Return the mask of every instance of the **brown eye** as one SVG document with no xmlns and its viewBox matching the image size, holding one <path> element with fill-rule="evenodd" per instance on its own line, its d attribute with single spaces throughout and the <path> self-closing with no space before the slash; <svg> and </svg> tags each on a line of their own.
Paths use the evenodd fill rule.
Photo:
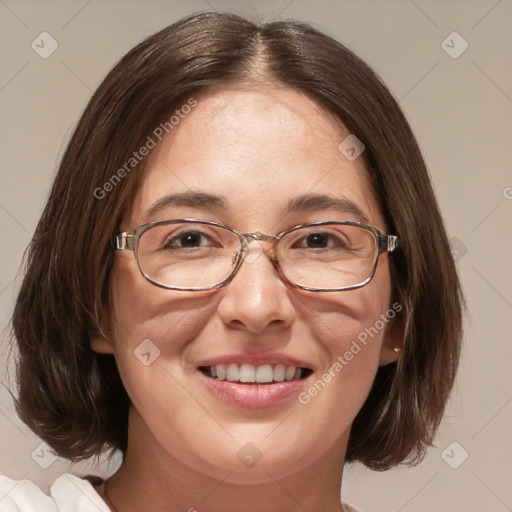
<svg viewBox="0 0 512 512">
<path fill-rule="evenodd" d="M 194 248 L 203 246 L 209 242 L 209 238 L 203 233 L 193 231 L 189 231 L 180 234 L 172 238 L 167 241 L 164 247 L 167 249 Z"/>
<path fill-rule="evenodd" d="M 293 244 L 292 248 L 315 249 L 343 248 L 349 246 L 348 241 L 340 234 L 336 234 L 324 232 L 311 232 L 299 239 Z"/>
</svg>

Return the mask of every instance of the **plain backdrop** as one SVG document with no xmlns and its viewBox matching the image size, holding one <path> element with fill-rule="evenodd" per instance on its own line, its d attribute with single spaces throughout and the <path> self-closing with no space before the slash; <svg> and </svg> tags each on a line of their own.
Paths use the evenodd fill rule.
<svg viewBox="0 0 512 512">
<path fill-rule="evenodd" d="M 17 274 L 22 257 L 44 206 L 56 166 L 73 127 L 93 91 L 116 61 L 140 40 L 191 12 L 214 9 L 240 13 L 258 21 L 292 18 L 307 21 L 347 45 L 379 73 L 399 101 L 421 144 L 447 225 L 469 307 L 462 364 L 447 415 L 423 464 L 376 474 L 358 465 L 345 470 L 343 498 L 366 512 L 503 512 L 512 510 L 511 434 L 512 430 L 512 350 L 510 320 L 512 316 L 512 174 L 511 170 L 512 108 L 511 56 L 512 52 L 512 2 L 508 0 L 432 1 L 285 0 L 236 2 L 212 0 L 146 1 L 97 0 L 49 1 L 0 0 L 1 75 L 0 80 L 1 138 L 0 195 L 0 317 L 2 329 L 7 325 L 19 281 Z M 32 479 L 45 489 L 62 471 L 91 472 L 106 475 L 115 469 L 118 459 L 95 466 L 92 462 L 70 468 L 66 461 L 45 459 L 48 468 L 41 467 L 37 455 L 41 442 L 15 417 L 8 387 L 7 341 L 3 335 L 3 386 L 0 390 L 0 473 L 11 477 Z M 31 47 L 45 37 L 45 52 L 59 45 L 46 59 L 41 44 Z"/>
</svg>

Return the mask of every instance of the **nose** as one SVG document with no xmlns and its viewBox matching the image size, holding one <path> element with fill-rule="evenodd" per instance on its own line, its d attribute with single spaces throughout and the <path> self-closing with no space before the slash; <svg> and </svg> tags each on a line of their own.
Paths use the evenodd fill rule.
<svg viewBox="0 0 512 512">
<path fill-rule="evenodd" d="M 254 334 L 260 334 L 270 328 L 283 329 L 290 326 L 295 316 L 295 310 L 291 301 L 291 290 L 280 278 L 276 269 L 263 248 L 263 243 L 254 241 L 249 244 L 249 249 L 239 270 L 233 279 L 225 288 L 217 310 L 220 317 L 227 326 Z"/>
</svg>

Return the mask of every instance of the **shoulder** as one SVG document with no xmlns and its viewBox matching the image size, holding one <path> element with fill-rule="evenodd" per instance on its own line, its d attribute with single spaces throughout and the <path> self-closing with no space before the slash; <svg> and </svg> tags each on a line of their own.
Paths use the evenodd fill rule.
<svg viewBox="0 0 512 512">
<path fill-rule="evenodd" d="M 33 482 L 29 480 L 16 480 L 0 475 L 0 512 L 90 512 L 92 503 L 96 506 L 95 511 L 104 512 L 110 512 L 109 508 L 94 489 L 90 482 L 71 474 L 65 473 L 56 479 L 50 488 L 50 493 L 46 494 Z"/>
</svg>

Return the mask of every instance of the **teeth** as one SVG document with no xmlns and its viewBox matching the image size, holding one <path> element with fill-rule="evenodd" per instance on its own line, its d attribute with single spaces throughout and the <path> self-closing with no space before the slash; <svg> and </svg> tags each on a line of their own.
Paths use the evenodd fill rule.
<svg viewBox="0 0 512 512">
<path fill-rule="evenodd" d="M 286 370 L 285 374 L 285 378 L 288 382 L 289 381 L 293 380 L 295 373 L 295 367 L 288 367 Z"/>
<path fill-rule="evenodd" d="M 225 367 L 222 365 L 218 365 L 215 367 L 210 367 L 212 368 L 216 368 L 216 370 L 211 370 L 212 376 L 212 377 L 216 377 L 213 375 L 214 371 L 217 375 L 216 375 L 219 380 L 225 380 L 226 378 L 226 374 Z"/>
<path fill-rule="evenodd" d="M 239 365 L 233 363 L 228 365 L 226 372 L 226 380 L 231 381 L 238 381 L 239 379 Z"/>
<path fill-rule="evenodd" d="M 267 383 L 298 380 L 302 374 L 302 370 L 294 366 L 286 366 L 283 364 L 278 364 L 274 366 L 267 364 L 256 366 L 244 363 L 240 365 L 235 363 L 231 363 L 227 365 L 221 364 L 209 367 L 210 376 L 221 380 L 227 380 L 232 382 L 253 383 Z"/>
<path fill-rule="evenodd" d="M 247 364 L 243 364 L 240 366 L 239 377 L 240 382 L 255 382 L 256 380 L 256 373 L 255 368 L 253 365 Z"/>
<path fill-rule="evenodd" d="M 285 365 L 281 364 L 279 364 L 274 367 L 273 372 L 273 379 L 276 381 L 280 382 L 285 380 L 286 369 Z"/>
<path fill-rule="evenodd" d="M 256 375 L 255 382 L 262 383 L 268 383 L 273 381 L 273 369 L 271 365 L 267 364 L 268 365 L 262 365 L 257 367 L 256 371 Z"/>
</svg>

